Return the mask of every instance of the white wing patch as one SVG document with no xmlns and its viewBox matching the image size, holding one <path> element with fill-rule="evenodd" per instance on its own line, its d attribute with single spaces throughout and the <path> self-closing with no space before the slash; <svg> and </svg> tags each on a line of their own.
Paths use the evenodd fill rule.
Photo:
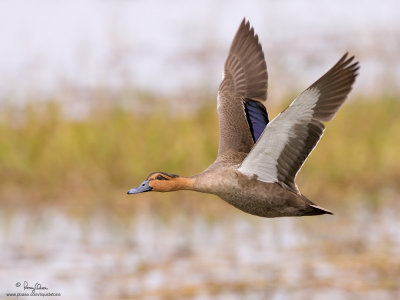
<svg viewBox="0 0 400 300">
<path fill-rule="evenodd" d="M 293 130 L 294 126 L 299 123 L 307 123 L 311 121 L 314 113 L 313 109 L 318 101 L 320 94 L 318 88 L 309 88 L 301 94 L 290 104 L 288 108 L 275 117 L 266 127 L 263 133 L 251 151 L 242 163 L 238 170 L 243 173 L 249 176 L 257 175 L 259 181 L 270 182 L 278 182 L 278 160 L 290 137 L 294 137 L 295 134 Z"/>
</svg>

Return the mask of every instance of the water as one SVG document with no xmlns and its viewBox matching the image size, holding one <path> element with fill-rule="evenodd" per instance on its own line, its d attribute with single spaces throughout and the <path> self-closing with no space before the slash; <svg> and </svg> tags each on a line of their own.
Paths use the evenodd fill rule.
<svg viewBox="0 0 400 300">
<path fill-rule="evenodd" d="M 166 219 L 151 213 L 137 213 L 124 220 L 110 214 L 94 214 L 88 218 L 77 218 L 69 216 L 57 209 L 38 212 L 21 211 L 10 214 L 5 211 L 1 213 L 0 258 L 0 281 L 1 297 L 8 299 L 4 293 L 21 291 L 22 287 L 16 288 L 16 282 L 39 283 L 50 291 L 61 293 L 56 299 L 239 299 L 312 299 L 397 299 L 400 295 L 400 221 L 397 216 L 400 206 L 371 210 L 366 209 L 343 212 L 337 215 L 303 218 L 266 219 L 249 216 L 239 212 L 225 215 L 213 221 L 202 215 L 184 215 L 179 213 Z"/>
</svg>

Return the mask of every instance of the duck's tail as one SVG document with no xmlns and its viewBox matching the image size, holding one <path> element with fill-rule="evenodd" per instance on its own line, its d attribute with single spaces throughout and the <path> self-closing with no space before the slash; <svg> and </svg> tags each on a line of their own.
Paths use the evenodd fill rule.
<svg viewBox="0 0 400 300">
<path fill-rule="evenodd" d="M 328 214 L 333 215 L 333 212 L 330 211 L 317 205 L 310 200 L 305 195 L 301 194 L 302 197 L 305 202 L 306 207 L 305 211 L 304 216 L 310 216 L 317 215 Z"/>
<path fill-rule="evenodd" d="M 333 212 L 330 211 L 319 206 L 312 204 L 310 204 L 311 209 L 307 215 L 317 215 L 328 214 L 333 215 Z"/>
</svg>

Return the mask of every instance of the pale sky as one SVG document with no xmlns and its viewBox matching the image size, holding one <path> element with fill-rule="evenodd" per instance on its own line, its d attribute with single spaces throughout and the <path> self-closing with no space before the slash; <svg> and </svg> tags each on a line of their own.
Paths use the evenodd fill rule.
<svg viewBox="0 0 400 300">
<path fill-rule="evenodd" d="M 355 93 L 363 94 L 380 93 L 389 89 L 400 91 L 400 0 L 374 1 L 281 0 L 265 1 L 215 1 L 211 0 L 201 1 L 141 1 L 104 1 L 87 0 L 83 1 L 52 0 L 44 1 L 24 1 L 2 0 L 0 5 L 0 99 L 11 94 L 21 99 L 33 93 L 50 94 L 60 86 L 66 84 L 88 90 L 100 86 L 116 89 L 126 85 L 163 94 L 176 94 L 183 90 L 205 88 L 212 92 L 218 87 L 225 58 L 234 34 L 242 18 L 247 17 L 259 35 L 266 57 L 269 73 L 271 95 L 304 89 L 325 72 L 347 51 L 357 56 L 361 63 L 360 77 L 355 87 Z"/>
</svg>

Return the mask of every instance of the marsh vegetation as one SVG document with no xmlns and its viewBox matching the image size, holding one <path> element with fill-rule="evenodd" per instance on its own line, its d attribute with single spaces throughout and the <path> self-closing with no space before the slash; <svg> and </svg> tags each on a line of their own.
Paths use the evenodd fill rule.
<svg viewBox="0 0 400 300">
<path fill-rule="evenodd" d="M 325 135 L 299 174 L 298 185 L 309 198 L 334 211 L 336 215 L 304 218 L 264 219 L 246 215 L 213 196 L 188 192 L 165 194 L 149 193 L 128 197 L 125 192 L 152 171 L 160 170 L 187 175 L 199 173 L 215 159 L 218 143 L 218 126 L 213 97 L 205 97 L 196 105 L 177 105 L 182 111 L 172 109 L 151 95 L 133 94 L 129 97 L 117 95 L 88 106 L 84 116 L 70 115 L 57 101 L 33 102 L 22 107 L 3 103 L 0 115 L 0 158 L 1 240 L 0 281 L 4 287 L 13 287 L 15 278 L 23 277 L 33 282 L 41 280 L 67 297 L 79 295 L 87 298 L 202 299 L 272 298 L 281 299 L 323 296 L 327 299 L 359 297 L 366 299 L 393 299 L 400 295 L 400 224 L 397 216 L 400 212 L 400 143 L 393 137 L 400 136 L 400 103 L 395 99 L 386 96 L 379 99 L 351 99 L 327 127 Z M 284 108 L 283 104 L 269 108 L 271 117 Z M 126 98 L 134 99 L 127 106 Z"/>
</svg>

